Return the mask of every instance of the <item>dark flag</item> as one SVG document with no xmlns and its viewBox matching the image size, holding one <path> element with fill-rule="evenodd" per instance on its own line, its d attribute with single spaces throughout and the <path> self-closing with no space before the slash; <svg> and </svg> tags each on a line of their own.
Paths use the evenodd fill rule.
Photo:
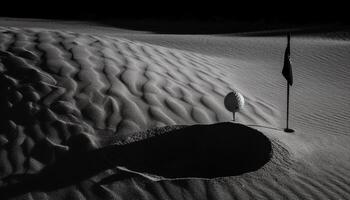
<svg viewBox="0 0 350 200">
<path fill-rule="evenodd" d="M 292 68 L 290 60 L 290 33 L 288 33 L 288 41 L 284 56 L 284 64 L 282 72 L 282 74 L 285 78 L 290 86 L 291 85 L 293 84 L 293 79 Z"/>
</svg>

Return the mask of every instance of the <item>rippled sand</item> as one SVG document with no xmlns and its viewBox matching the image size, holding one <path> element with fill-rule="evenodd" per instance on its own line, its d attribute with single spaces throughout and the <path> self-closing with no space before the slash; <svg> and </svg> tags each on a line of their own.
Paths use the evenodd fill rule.
<svg viewBox="0 0 350 200">
<path fill-rule="evenodd" d="M 350 105 L 348 101 L 350 94 L 349 82 L 350 44 L 346 38 L 310 37 L 292 37 L 292 58 L 295 81 L 291 93 L 291 126 L 297 131 L 292 134 L 282 132 L 285 121 L 285 82 L 281 73 L 286 38 L 274 37 L 163 35 L 144 33 L 126 34 L 100 31 L 96 33 L 76 30 L 8 27 L 0 27 L 0 83 L 1 87 L 0 150 L 0 196 L 39 199 L 348 199 L 350 195 L 349 180 Z M 186 157 L 184 153 L 175 151 L 171 144 L 183 144 L 190 152 L 194 151 L 191 140 L 206 144 L 211 147 L 220 147 L 218 138 L 225 138 L 243 142 L 247 138 L 229 134 L 238 131 L 237 127 L 226 127 L 224 131 L 212 132 L 202 137 L 191 132 L 176 137 L 176 133 L 186 133 L 184 127 L 197 124 L 217 124 L 231 120 L 232 114 L 226 110 L 223 103 L 225 95 L 234 89 L 244 96 L 246 103 L 244 109 L 236 114 L 237 122 L 257 130 L 253 138 L 258 139 L 259 132 L 271 140 L 272 154 L 267 163 L 259 168 L 236 174 L 211 177 L 197 176 L 191 178 L 193 167 L 188 175 L 173 173 L 181 167 L 189 169 L 184 163 L 200 167 L 201 162 L 193 162 L 193 157 Z M 138 167 L 148 151 L 142 152 L 143 147 L 158 148 L 155 155 L 145 161 L 166 164 L 158 170 L 168 169 L 164 174 Z M 246 152 L 253 148 L 248 142 L 246 146 L 237 143 L 233 155 L 238 151 Z M 114 150 L 134 143 L 138 151 Z M 208 162 L 200 152 L 192 155 L 203 163 Z M 118 166 L 124 158 L 127 165 L 135 161 L 137 165 Z M 176 156 L 174 160 L 158 161 L 171 155 Z M 233 161 L 228 157 L 227 163 L 220 159 L 219 167 Z M 150 138 L 164 138 L 149 145 Z M 228 145 L 226 151 L 234 150 Z M 209 157 L 215 155 L 207 152 Z M 223 149 L 215 150 L 221 153 Z"/>
</svg>

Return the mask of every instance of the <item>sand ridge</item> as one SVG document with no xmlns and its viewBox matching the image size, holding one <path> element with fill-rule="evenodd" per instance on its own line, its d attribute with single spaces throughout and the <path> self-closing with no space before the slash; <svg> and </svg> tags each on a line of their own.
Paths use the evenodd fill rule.
<svg viewBox="0 0 350 200">
<path fill-rule="evenodd" d="M 229 82 L 220 71 L 220 63 L 213 67 L 210 58 L 200 57 L 196 54 L 184 53 L 160 47 L 156 48 L 150 45 L 137 43 L 123 39 L 109 39 L 67 32 L 23 30 L 14 28 L 2 30 L 1 43 L 2 77 L 6 80 L 14 81 L 14 88 L 24 87 L 33 99 L 29 99 L 23 104 L 28 104 L 31 113 L 33 124 L 26 123 L 13 120 L 9 117 L 4 120 L 16 127 L 18 123 L 41 133 L 29 138 L 37 142 L 46 136 L 55 143 L 66 143 L 71 134 L 71 128 L 76 132 L 82 128 L 91 137 L 100 130 L 106 129 L 110 136 L 121 139 L 128 137 L 132 133 L 155 126 L 181 124 L 210 123 L 229 120 L 231 116 L 229 112 L 225 111 L 221 102 L 226 92 L 233 89 Z M 25 91 L 18 89 L 14 95 L 26 97 Z M 42 125 L 37 116 L 47 120 Z M 55 135 L 47 135 L 41 132 L 47 132 Z M 207 93 L 214 93 L 210 97 Z"/>
<path fill-rule="evenodd" d="M 116 44 L 110 45 L 106 42 L 102 42 L 92 37 L 77 37 L 78 42 L 72 42 L 71 36 L 64 33 L 39 32 L 36 36 L 33 32 L 31 37 L 37 37 L 38 43 L 35 48 L 42 60 L 41 64 L 42 70 L 52 75 L 57 82 L 61 90 L 65 90 L 63 98 L 76 101 L 83 113 L 90 113 L 83 110 L 93 111 L 94 116 L 103 115 L 102 108 L 94 107 L 89 101 L 95 104 L 106 104 L 111 101 L 117 108 L 127 110 L 119 112 L 130 116 L 123 116 L 120 120 L 131 120 L 137 130 L 136 125 L 145 128 L 146 120 L 151 117 L 144 116 L 147 111 L 156 118 L 160 115 L 166 115 L 154 107 L 143 108 L 148 105 L 164 104 L 165 109 L 170 110 L 171 115 L 167 121 L 158 123 L 164 123 L 168 124 L 172 121 L 179 122 L 180 118 L 184 117 L 186 112 L 191 112 L 188 107 L 183 108 L 177 101 L 183 101 L 187 104 L 193 104 L 199 102 L 198 106 L 203 109 L 194 109 L 194 120 L 205 120 L 213 123 L 213 109 L 221 107 L 216 105 L 215 100 L 205 97 L 203 88 L 212 88 L 217 98 L 225 95 L 224 91 L 219 91 L 214 87 L 230 89 L 227 81 L 222 81 L 225 87 L 214 86 L 211 82 L 207 72 L 191 70 L 188 63 L 198 62 L 193 58 L 182 58 L 186 63 L 177 58 L 175 53 L 170 53 L 160 50 L 127 42 L 115 42 Z M 117 128 L 94 120 L 103 119 L 103 117 L 84 116 L 89 120 L 94 122 L 93 126 L 101 129 L 107 127 L 115 130 Z M 30 43 L 30 41 L 20 41 L 16 41 L 15 47 L 4 46 L 3 49 L 27 49 L 30 44 L 23 45 L 18 47 L 17 43 L 25 42 Z M 161 93 L 169 94 L 175 99 L 170 99 L 157 95 L 158 100 L 151 96 Z M 220 119 L 228 118 L 228 113 L 215 117 Z M 191 95 L 187 88 L 193 89 L 197 92 Z M 205 68 L 210 72 L 211 76 L 215 74 L 211 68 Z M 221 79 L 222 75 L 216 73 L 217 79 Z M 206 110 L 201 117 L 197 113 Z M 46 104 L 50 104 L 51 99 L 47 98 Z M 172 55 L 173 59 L 166 59 Z M 13 37 L 20 37 L 15 34 Z M 8 45 L 4 40 L 4 45 Z M 106 97 L 103 93 L 108 93 Z"/>
</svg>

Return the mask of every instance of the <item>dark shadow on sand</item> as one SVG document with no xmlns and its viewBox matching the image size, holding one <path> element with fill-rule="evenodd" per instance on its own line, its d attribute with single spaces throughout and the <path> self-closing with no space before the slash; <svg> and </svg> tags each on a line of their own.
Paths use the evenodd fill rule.
<svg viewBox="0 0 350 200">
<path fill-rule="evenodd" d="M 196 125 L 190 126 L 159 136 L 125 145 L 120 151 L 123 156 L 119 163 L 129 169 L 141 172 L 145 172 L 171 178 L 190 177 L 211 178 L 237 175 L 251 171 L 257 170 L 269 160 L 271 155 L 271 144 L 268 138 L 256 130 L 240 124 L 228 123 L 220 123 L 209 125 Z"/>
<path fill-rule="evenodd" d="M 166 133 L 124 145 L 113 145 L 88 152 L 70 152 L 55 163 L 46 167 L 37 174 L 31 175 L 24 175 L 12 178 L 20 180 L 19 182 L 0 188 L 0 197 L 7 198 L 33 191 L 49 191 L 78 183 L 108 169 L 118 166 L 123 166 L 134 171 L 148 173 L 169 178 L 183 178 L 187 177 L 210 178 L 239 175 L 248 172 L 254 171 L 260 168 L 270 160 L 272 151 L 271 143 L 269 139 L 261 133 L 256 130 L 240 124 L 230 123 L 220 123 L 209 125 L 195 125 L 177 129 L 169 129 L 169 127 L 164 127 Z M 126 177 L 120 177 L 121 180 Z"/>
</svg>

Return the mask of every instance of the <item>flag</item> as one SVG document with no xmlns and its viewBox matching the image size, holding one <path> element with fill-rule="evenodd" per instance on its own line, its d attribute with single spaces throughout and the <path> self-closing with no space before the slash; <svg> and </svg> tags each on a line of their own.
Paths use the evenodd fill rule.
<svg viewBox="0 0 350 200">
<path fill-rule="evenodd" d="M 292 68 L 290 58 L 290 33 L 288 33 L 288 41 L 284 56 L 284 64 L 282 72 L 282 74 L 285 78 L 290 86 L 291 85 L 293 84 L 293 79 Z"/>
</svg>

